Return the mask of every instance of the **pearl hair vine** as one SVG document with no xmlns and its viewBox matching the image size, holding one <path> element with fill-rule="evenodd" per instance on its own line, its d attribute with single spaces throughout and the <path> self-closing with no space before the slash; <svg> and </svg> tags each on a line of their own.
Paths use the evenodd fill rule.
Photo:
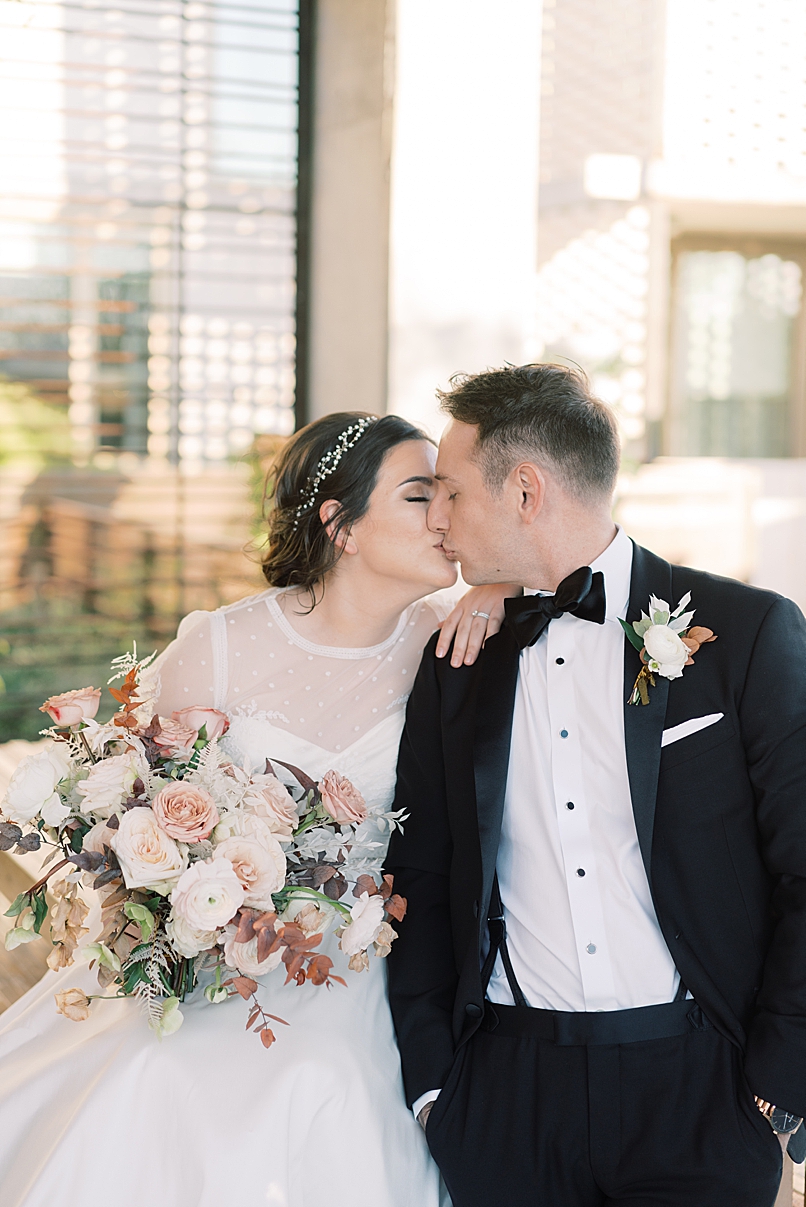
<svg viewBox="0 0 806 1207">
<path fill-rule="evenodd" d="M 298 527 L 301 516 L 312 507 L 323 481 L 335 472 L 344 454 L 353 448 L 370 427 L 377 421 L 376 417 L 358 419 L 341 433 L 332 449 L 323 456 L 318 463 L 314 474 L 308 478 L 306 484 L 301 493 L 301 501 L 295 512 L 294 528 Z"/>
</svg>

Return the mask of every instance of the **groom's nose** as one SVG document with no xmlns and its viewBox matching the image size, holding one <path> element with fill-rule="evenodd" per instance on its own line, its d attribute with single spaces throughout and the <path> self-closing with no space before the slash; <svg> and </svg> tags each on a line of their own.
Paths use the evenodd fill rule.
<svg viewBox="0 0 806 1207">
<path fill-rule="evenodd" d="M 448 532 L 450 525 L 449 518 L 448 491 L 444 484 L 438 482 L 436 493 L 429 507 L 427 515 L 427 523 L 429 530 L 437 532 Z"/>
</svg>

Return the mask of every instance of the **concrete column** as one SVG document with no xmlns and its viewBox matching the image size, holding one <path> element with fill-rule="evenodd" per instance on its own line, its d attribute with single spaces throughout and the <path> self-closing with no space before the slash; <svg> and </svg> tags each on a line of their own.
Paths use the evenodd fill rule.
<svg viewBox="0 0 806 1207">
<path fill-rule="evenodd" d="M 434 399 L 434 387 L 446 385 L 451 373 L 532 360 L 537 349 L 534 312 L 537 221 L 538 112 L 541 2 L 531 0 L 398 0 L 395 130 L 392 179 L 390 409 L 437 432 L 442 424 Z"/>
<path fill-rule="evenodd" d="M 307 346 L 308 414 L 309 420 L 334 411 L 359 409 L 382 413 L 386 411 L 388 310 L 389 182 L 394 49 L 393 0 L 318 0 L 316 7 L 310 266 Z"/>
</svg>

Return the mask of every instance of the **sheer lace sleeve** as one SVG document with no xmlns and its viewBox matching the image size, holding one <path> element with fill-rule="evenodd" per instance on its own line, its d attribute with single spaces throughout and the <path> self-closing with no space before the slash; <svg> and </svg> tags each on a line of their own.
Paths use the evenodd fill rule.
<svg viewBox="0 0 806 1207">
<path fill-rule="evenodd" d="M 436 617 L 435 628 L 444 621 L 459 602 L 468 589 L 466 585 L 460 580 L 452 587 L 443 589 L 426 597 L 422 602 L 431 608 Z"/>
<path fill-rule="evenodd" d="M 173 711 L 193 705 L 209 707 L 214 706 L 215 684 L 212 631 L 212 614 L 200 611 L 191 613 L 181 622 L 175 639 L 156 660 L 153 669 L 153 690 L 156 694 L 155 709 L 162 716 L 169 717 Z"/>
</svg>

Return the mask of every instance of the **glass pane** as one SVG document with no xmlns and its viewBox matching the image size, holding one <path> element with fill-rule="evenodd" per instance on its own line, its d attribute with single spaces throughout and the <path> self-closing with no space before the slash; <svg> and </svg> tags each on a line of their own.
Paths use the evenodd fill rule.
<svg viewBox="0 0 806 1207">
<path fill-rule="evenodd" d="M 136 640 L 143 651 L 164 646 L 182 614 L 260 589 L 259 573 L 243 555 L 257 514 L 261 458 L 276 440 L 293 429 L 298 39 L 297 0 L 193 3 L 180 0 L 128 0 L 120 7 L 94 1 L 0 0 L 0 451 L 0 740 L 38 733 L 36 707 L 46 694 L 102 679 L 109 660 Z"/>
<path fill-rule="evenodd" d="M 784 457 L 792 454 L 790 441 L 793 343 L 801 301 L 801 270 L 798 264 L 770 253 L 751 260 L 734 251 L 688 251 L 680 255 L 676 308 L 676 377 L 678 392 L 675 408 L 677 438 L 674 450 L 676 454 L 745 457 Z"/>
</svg>

